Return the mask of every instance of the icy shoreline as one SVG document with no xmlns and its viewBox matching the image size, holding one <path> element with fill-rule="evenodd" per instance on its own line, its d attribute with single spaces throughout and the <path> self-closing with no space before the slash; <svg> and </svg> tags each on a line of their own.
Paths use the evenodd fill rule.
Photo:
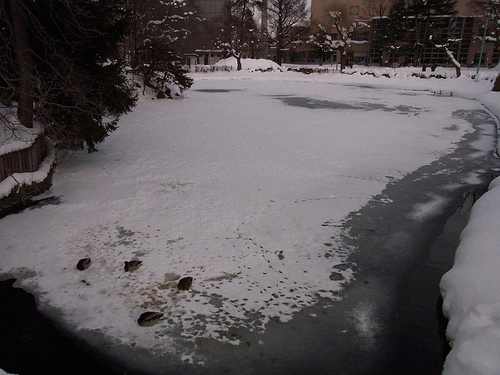
<svg viewBox="0 0 500 375">
<path fill-rule="evenodd" d="M 500 176 L 489 184 L 489 191 L 480 198 L 473 207 L 469 221 L 461 236 L 461 241 L 457 249 L 454 264 L 451 270 L 443 276 L 441 283 L 442 294 L 444 299 L 443 308 L 445 314 L 449 319 L 447 334 L 452 348 L 445 361 L 443 375 L 482 375 L 498 373 L 500 369 L 500 359 L 498 355 L 500 348 L 500 340 L 498 335 L 500 311 L 500 295 L 499 291 L 500 277 L 498 271 L 500 267 L 500 258 L 497 251 L 499 240 L 497 225 L 500 220 Z M 500 92 L 490 92 L 479 95 L 477 99 L 497 117 L 497 129 L 500 130 Z M 497 141 L 497 156 L 500 151 L 500 146 Z"/>
</svg>

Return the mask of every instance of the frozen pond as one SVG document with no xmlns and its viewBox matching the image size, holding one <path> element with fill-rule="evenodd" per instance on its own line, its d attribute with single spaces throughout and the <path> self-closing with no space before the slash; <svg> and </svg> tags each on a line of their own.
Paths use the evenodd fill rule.
<svg viewBox="0 0 500 375">
<path fill-rule="evenodd" d="M 399 347 L 395 342 L 405 325 L 397 319 L 398 305 L 411 294 L 405 289 L 406 277 L 416 264 L 425 262 L 428 245 L 437 237 L 447 218 L 459 205 L 462 193 L 477 185 L 490 166 L 495 133 L 495 120 L 476 102 L 458 98 L 433 96 L 426 92 L 390 90 L 292 82 L 218 81 L 197 81 L 185 101 L 143 101 L 133 113 L 123 118 L 120 129 L 103 145 L 97 155 L 76 154 L 60 163 L 51 194 L 58 196 L 60 203 L 1 219 L 0 226 L 2 262 L 0 272 L 18 278 L 23 286 L 38 296 L 42 310 L 61 321 L 79 337 L 105 348 L 104 354 L 143 371 L 157 374 L 178 371 L 188 374 L 340 373 L 353 374 L 382 373 Z M 145 310 L 163 311 L 165 319 L 152 328 L 137 327 L 135 320 Z M 175 291 L 175 280 L 184 275 L 195 277 L 191 291 Z M 123 261 L 140 257 L 144 265 L 135 273 L 123 274 Z M 83 273 L 75 270 L 76 260 L 86 256 L 93 258 L 93 266 Z"/>
</svg>

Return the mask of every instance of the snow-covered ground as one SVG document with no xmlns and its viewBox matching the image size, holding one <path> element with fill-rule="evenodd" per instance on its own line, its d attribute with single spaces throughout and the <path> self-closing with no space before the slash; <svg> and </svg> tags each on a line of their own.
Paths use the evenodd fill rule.
<svg viewBox="0 0 500 375">
<path fill-rule="evenodd" d="M 415 78 L 416 69 L 357 68 L 346 74 L 311 74 L 256 71 L 256 63 L 245 59 L 242 72 L 194 73 L 195 83 L 184 100 L 153 100 L 143 97 L 134 111 L 121 119 L 120 128 L 101 145 L 97 154 L 75 153 L 62 154 L 51 191 L 57 203 L 0 219 L 0 273 L 19 279 L 18 284 L 36 295 L 41 307 L 77 333 L 97 332 L 135 350 L 141 348 L 196 364 L 207 361 L 197 350 L 196 339 L 211 339 L 230 345 L 240 345 L 237 330 L 264 333 L 270 320 L 291 321 L 298 312 L 325 297 L 333 302 L 342 298 L 342 286 L 356 278 L 352 268 L 342 266 L 350 252 L 335 240 L 335 225 L 384 189 L 388 182 L 398 179 L 449 152 L 471 130 L 470 124 L 450 115 L 454 110 L 486 108 L 500 117 L 500 94 L 491 92 L 494 71 L 484 69 L 474 81 L 475 70 L 465 70 L 462 78 L 452 78 L 453 69 L 438 68 L 437 73 L 451 78 Z M 449 333 L 454 347 L 445 365 L 445 374 L 491 374 L 500 371 L 498 360 L 500 312 L 499 278 L 500 257 L 496 257 L 499 183 L 493 183 L 492 190 L 477 202 L 459 248 L 456 265 L 442 281 L 446 312 L 451 319 Z M 164 319 L 154 327 L 142 328 L 135 322 L 141 313 L 150 310 L 164 312 Z M 190 291 L 177 291 L 176 281 L 185 275 L 195 278 Z M 132 259 L 143 260 L 141 269 L 125 274 L 122 264 Z M 85 271 L 75 270 L 78 259 L 91 256 L 93 264 Z M 341 277 L 331 278 L 333 268 Z M 325 254 L 325 243 L 331 244 Z"/>
</svg>

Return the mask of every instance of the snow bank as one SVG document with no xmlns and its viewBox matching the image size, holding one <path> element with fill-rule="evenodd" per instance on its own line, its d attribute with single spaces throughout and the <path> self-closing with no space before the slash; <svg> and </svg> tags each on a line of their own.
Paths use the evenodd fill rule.
<svg viewBox="0 0 500 375">
<path fill-rule="evenodd" d="M 270 60 L 264 59 L 242 59 L 241 61 L 243 70 L 252 71 L 274 71 L 283 72 L 287 69 Z M 233 70 L 237 70 L 237 59 L 233 57 L 231 57 L 221 60 L 214 65 L 218 66 L 230 66 Z"/>
<path fill-rule="evenodd" d="M 461 242 L 457 250 L 453 268 L 442 278 L 441 285 L 444 302 L 443 310 L 446 316 L 450 319 L 447 332 L 453 348 L 448 357 L 445 364 L 444 374 L 456 375 L 493 374 L 498 374 L 500 370 L 500 317 L 500 259 L 498 251 L 500 237 L 498 233 L 498 224 L 500 220 L 500 179 L 496 178 L 491 184 L 489 191 L 477 201 L 472 210 L 469 222 L 461 236 Z"/>
<path fill-rule="evenodd" d="M 473 207 L 469 221 L 461 236 L 461 241 L 456 253 L 454 267 L 442 277 L 441 286 L 444 302 L 443 309 L 449 320 L 447 332 L 452 348 L 445 362 L 443 375 L 491 375 L 500 373 L 500 291 L 500 260 L 499 251 L 500 235 L 498 229 L 500 218 L 500 178 L 496 178 L 489 186 L 489 191 L 479 199 Z M 487 92 L 477 97 L 496 117 L 500 117 L 500 92 Z M 500 70 L 499 64 L 494 70 Z"/>
</svg>

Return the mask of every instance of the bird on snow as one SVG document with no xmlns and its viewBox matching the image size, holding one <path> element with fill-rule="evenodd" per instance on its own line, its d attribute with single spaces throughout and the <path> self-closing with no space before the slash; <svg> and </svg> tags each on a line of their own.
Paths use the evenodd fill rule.
<svg viewBox="0 0 500 375">
<path fill-rule="evenodd" d="M 141 326 L 145 326 L 147 327 L 155 325 L 162 318 L 164 314 L 159 312 L 146 312 L 141 314 L 138 320 L 138 324 Z"/>
<path fill-rule="evenodd" d="M 79 260 L 77 264 L 76 268 L 81 271 L 85 270 L 89 268 L 91 264 L 91 258 L 84 258 L 80 260 Z"/>
<path fill-rule="evenodd" d="M 183 277 L 185 278 L 181 278 L 178 283 L 178 289 L 181 290 L 187 290 L 191 287 L 193 280 L 193 278 L 191 277 Z"/>
<path fill-rule="evenodd" d="M 136 270 L 142 265 L 142 261 L 138 260 L 133 260 L 129 261 L 125 261 L 124 271 L 129 272 Z"/>
</svg>

